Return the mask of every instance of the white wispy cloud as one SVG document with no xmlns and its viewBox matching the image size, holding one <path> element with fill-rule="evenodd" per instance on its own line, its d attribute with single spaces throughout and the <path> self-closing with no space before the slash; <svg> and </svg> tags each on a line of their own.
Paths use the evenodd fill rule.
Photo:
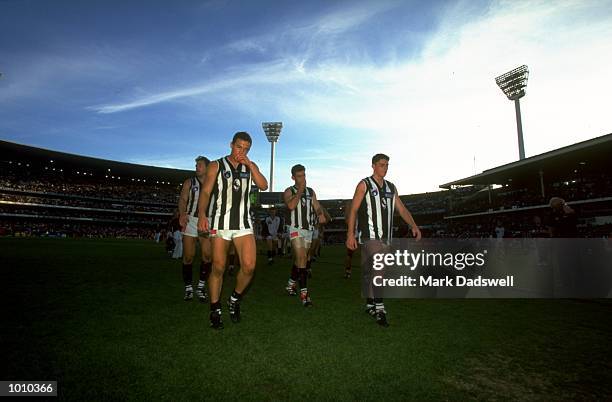
<svg viewBox="0 0 612 402">
<path fill-rule="evenodd" d="M 355 29 L 375 16 L 393 9 L 402 4 L 398 1 L 378 1 L 376 2 L 367 2 L 359 4 L 349 8 L 341 9 L 331 12 L 320 17 L 311 25 L 307 31 L 313 31 L 319 34 L 326 35 L 340 34 L 352 29 Z"/>
<path fill-rule="evenodd" d="M 246 66 L 241 69 L 235 69 L 208 81 L 145 95 L 128 101 L 91 106 L 87 109 L 103 114 L 115 113 L 196 96 L 219 92 L 254 84 L 258 85 L 267 84 L 301 83 L 305 80 L 321 81 L 343 85 L 348 84 L 325 72 L 321 74 L 315 70 L 308 78 L 304 74 L 306 61 L 312 57 L 312 49 L 321 48 L 324 43 L 329 47 L 333 42 L 332 37 L 357 27 L 369 19 L 398 5 L 398 2 L 387 1 L 361 4 L 348 9 L 340 9 L 321 16 L 312 21 L 294 22 L 291 28 L 270 31 L 261 35 L 237 40 L 222 46 L 216 51 L 221 54 L 228 52 L 250 52 L 265 53 L 270 47 L 275 46 L 272 62 Z M 209 52 L 201 58 L 200 64 L 208 62 L 212 57 Z M 295 54 L 296 44 L 300 44 Z"/>
<path fill-rule="evenodd" d="M 239 40 L 232 42 L 225 47 L 227 51 L 234 52 L 249 52 L 253 51 L 263 53 L 267 50 L 266 42 L 272 39 L 267 36 L 266 40 L 262 40 L 262 38 L 248 38 Z"/>
<path fill-rule="evenodd" d="M 361 156 L 366 166 L 369 155 L 380 150 L 392 156 L 390 176 L 404 193 L 434 190 L 439 184 L 473 174 L 473 162 L 484 169 L 517 160 L 515 110 L 494 83 L 494 77 L 522 64 L 528 64 L 531 72 L 527 95 L 523 100 L 523 125 L 528 156 L 611 132 L 612 116 L 606 112 L 606 99 L 612 87 L 612 72 L 605 67 L 612 59 L 611 18 L 597 13 L 607 9 L 604 3 L 564 2 L 501 2 L 477 19 L 466 22 L 463 15 L 449 14 L 424 48 L 423 57 L 384 67 L 364 64 L 323 66 L 313 75 L 341 77 L 342 91 L 334 92 L 312 91 L 282 106 L 293 119 L 302 117 L 369 133 L 369 146 L 364 145 Z M 340 184 L 330 196 L 351 194 L 353 187 Z"/>
<path fill-rule="evenodd" d="M 317 181 L 320 195 L 325 198 L 351 197 L 357 180 L 369 173 L 369 159 L 376 151 L 391 155 L 390 177 L 403 193 L 435 190 L 439 184 L 473 174 L 474 157 L 481 170 L 517 160 L 516 131 L 514 108 L 495 85 L 494 77 L 522 64 L 529 65 L 531 73 L 526 97 L 521 100 L 527 155 L 532 155 L 612 131 L 612 115 L 607 111 L 608 97 L 612 89 L 612 71 L 608 67 L 612 58 L 612 23 L 610 1 L 521 1 L 498 1 L 476 14 L 461 12 L 468 3 L 458 3 L 446 9 L 436 30 L 427 39 L 420 54 L 410 59 L 394 58 L 392 63 L 381 65 L 368 59 L 343 61 L 332 52 L 335 40 L 372 18 L 395 7 L 395 3 L 341 11 L 304 22 L 281 34 L 275 32 L 235 42 L 222 51 L 255 52 L 274 50 L 275 60 L 228 71 L 205 82 L 140 97 L 135 99 L 92 107 L 97 113 L 114 113 L 180 99 L 203 105 L 221 102 L 236 110 L 257 117 L 275 115 L 294 124 L 294 135 L 310 135 L 328 154 L 309 153 L 304 159 L 313 165 L 308 178 Z M 308 133 L 310 123 L 338 128 L 339 140 Z M 389 38 L 384 49 L 396 48 L 412 34 L 408 29 Z M 335 157 L 344 162 L 334 165 L 332 180 L 326 170 Z M 348 147 L 350 159 L 340 152 L 331 154 L 326 150 Z M 292 155 L 279 155 L 279 162 L 290 166 Z M 289 184 L 285 177 L 278 184 Z"/>
<path fill-rule="evenodd" d="M 174 155 L 145 155 L 133 157 L 126 160 L 126 162 L 131 163 L 148 166 L 152 166 L 179 169 L 186 169 L 188 170 L 194 167 L 194 164 L 188 164 L 193 159 L 193 155 L 189 154 L 176 154 Z"/>
<path fill-rule="evenodd" d="M 201 95 L 226 91 L 230 88 L 254 84 L 258 85 L 277 84 L 285 82 L 292 79 L 285 69 L 286 65 L 284 62 L 274 62 L 270 63 L 263 63 L 259 65 L 247 67 L 238 71 L 231 71 L 219 78 L 194 85 L 146 95 L 130 101 L 119 103 L 101 105 L 88 107 L 88 109 L 104 114 L 121 112 L 133 109 L 186 98 L 195 97 Z"/>
</svg>

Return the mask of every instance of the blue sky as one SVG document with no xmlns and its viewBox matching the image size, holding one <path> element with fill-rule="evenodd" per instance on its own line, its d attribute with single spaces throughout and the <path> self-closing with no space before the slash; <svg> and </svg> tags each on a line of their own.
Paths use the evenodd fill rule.
<svg viewBox="0 0 612 402">
<path fill-rule="evenodd" d="M 380 151 L 391 155 L 389 177 L 403 194 L 436 190 L 440 184 L 518 159 L 514 107 L 495 85 L 494 77 L 525 63 L 530 67 L 527 95 L 521 100 L 527 157 L 612 132 L 609 96 L 612 90 L 612 1 L 173 1 L 0 1 L 0 138 L 61 151 L 130 162 L 191 169 L 195 155 L 203 154 L 215 159 L 226 154 L 234 131 L 248 130 L 254 139 L 251 157 L 268 176 L 270 148 L 261 128 L 262 121 L 283 121 L 284 127 L 277 149 L 275 188 L 278 192 L 290 184 L 290 167 L 297 162 L 306 165 L 308 182 L 322 198 L 350 198 L 359 179 L 371 174 L 370 157 Z"/>
</svg>

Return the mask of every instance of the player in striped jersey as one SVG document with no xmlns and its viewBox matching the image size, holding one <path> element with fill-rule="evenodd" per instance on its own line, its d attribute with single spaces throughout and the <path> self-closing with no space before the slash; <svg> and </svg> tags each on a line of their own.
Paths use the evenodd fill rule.
<svg viewBox="0 0 612 402">
<path fill-rule="evenodd" d="M 373 174 L 359 182 L 356 188 L 349 214 L 346 245 L 348 249 L 353 250 L 357 249 L 357 240 L 355 234 L 355 223 L 358 216 L 362 261 L 363 265 L 368 261 L 368 257 L 376 253 L 383 253 L 389 251 L 392 239 L 394 212 L 396 208 L 401 217 L 411 228 L 412 233 L 418 242 L 421 237 L 421 233 L 411 214 L 401 201 L 396 187 L 390 182 L 384 179 L 387 173 L 389 164 L 389 156 L 382 154 L 375 154 L 372 159 Z M 386 314 L 382 298 L 375 297 L 369 278 L 364 278 L 370 283 L 366 311 L 376 318 L 376 322 L 382 326 L 388 326 Z"/>
<path fill-rule="evenodd" d="M 210 220 L 203 214 L 199 215 L 198 230 L 205 231 L 210 230 L 213 263 L 209 283 L 211 310 L 210 316 L 211 328 L 222 329 L 220 294 L 229 246 L 233 242 L 240 261 L 240 269 L 236 277 L 236 285 L 228 303 L 231 321 L 235 323 L 241 321 L 240 304 L 243 293 L 252 279 L 256 263 L 256 245 L 250 208 L 250 195 L 251 181 L 261 190 L 267 190 L 268 183 L 256 164 L 247 157 L 253 141 L 247 132 L 236 132 L 230 144 L 231 154 L 209 164 L 203 189 L 200 194 L 199 209 L 204 211 L 210 205 Z"/>
<path fill-rule="evenodd" d="M 313 189 L 306 186 L 305 166 L 299 164 L 292 167 L 291 172 L 295 184 L 284 191 L 283 198 L 288 210 L 288 215 L 286 220 L 288 233 L 289 233 L 293 251 L 294 263 L 286 289 L 291 296 L 296 294 L 295 286 L 297 281 L 300 286 L 300 296 L 303 306 L 308 307 L 312 305 L 307 286 L 307 256 L 311 245 L 314 226 L 313 217 L 317 216 L 320 223 L 325 223 L 326 219 L 322 211 Z"/>
<path fill-rule="evenodd" d="M 179 223 L 181 228 L 183 249 L 182 262 L 182 271 L 185 288 L 184 300 L 188 301 L 192 300 L 193 296 L 192 278 L 193 274 L 192 269 L 193 260 L 196 253 L 196 239 L 199 239 L 202 262 L 201 260 L 199 281 L 196 290 L 196 294 L 200 302 L 206 302 L 207 298 L 206 282 L 211 270 L 211 245 L 208 237 L 208 233 L 198 233 L 197 229 L 198 215 L 202 213 L 198 208 L 198 201 L 203 182 L 206 174 L 206 170 L 209 163 L 209 159 L 203 156 L 199 156 L 195 159 L 196 165 L 196 175 L 185 180 L 183 184 L 178 204 L 179 214 Z"/>
</svg>

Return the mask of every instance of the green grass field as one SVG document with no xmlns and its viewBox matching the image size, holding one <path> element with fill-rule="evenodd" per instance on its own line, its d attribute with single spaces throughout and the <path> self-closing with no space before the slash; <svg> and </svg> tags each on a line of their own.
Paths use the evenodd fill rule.
<svg viewBox="0 0 612 402">
<path fill-rule="evenodd" d="M 287 259 L 277 260 L 276 265 L 266 266 L 265 256 L 259 256 L 255 280 L 243 303 L 243 321 L 232 325 L 224 305 L 224 331 L 212 331 L 208 325 L 209 305 L 183 301 L 180 263 L 165 256 L 162 246 L 143 241 L 113 240 L 21 239 L 0 238 L 2 298 L 2 380 L 57 380 L 60 398 L 68 400 L 160 399 L 165 400 L 456 400 L 612 400 L 612 304 L 607 300 L 387 300 L 390 328 L 381 328 L 363 311 L 357 266 L 352 280 L 343 280 L 343 248 L 324 248 L 322 257 L 313 267 L 314 277 L 309 284 L 314 304 L 313 309 L 303 309 L 297 299 L 283 293 L 290 265 Z M 233 278 L 225 276 L 224 302 L 233 288 Z"/>
</svg>

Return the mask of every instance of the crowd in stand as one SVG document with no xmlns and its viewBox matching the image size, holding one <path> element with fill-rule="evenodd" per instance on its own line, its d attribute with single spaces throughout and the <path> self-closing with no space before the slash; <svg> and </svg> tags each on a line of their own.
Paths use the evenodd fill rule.
<svg viewBox="0 0 612 402">
<path fill-rule="evenodd" d="M 73 198 L 56 198 L 41 196 L 35 196 L 8 194 L 3 193 L 0 189 L 0 201 L 5 201 L 13 203 L 30 204 L 35 204 L 43 206 L 63 206 L 81 208 L 100 209 L 116 211 L 152 212 L 168 214 L 171 213 L 175 205 L 167 206 L 143 205 L 124 203 L 117 201 L 98 201 Z"/>
<path fill-rule="evenodd" d="M 168 188 L 164 187 L 135 185 L 111 184 L 58 183 L 46 182 L 36 180 L 32 181 L 19 181 L 13 182 L 4 180 L 0 185 L 0 187 L 11 189 L 44 193 L 57 194 L 68 194 L 76 196 L 85 196 L 103 199 L 136 201 L 148 203 L 163 203 L 174 204 L 178 198 L 176 187 L 168 186 Z"/>
<path fill-rule="evenodd" d="M 70 175 L 56 172 L 34 172 L 12 166 L 0 173 L 0 201 L 7 201 L 0 205 L 0 212 L 5 220 L 0 222 L 0 234 L 39 236 L 153 238 L 156 227 L 166 231 L 169 219 L 176 205 L 179 190 L 176 185 L 153 183 L 123 182 Z M 543 214 L 543 208 L 517 216 L 514 212 L 491 217 L 480 216 L 470 220 L 453 219 L 448 221 L 437 218 L 442 215 L 456 215 L 546 205 L 549 199 L 543 199 L 537 190 L 507 186 L 490 191 L 476 187 L 462 188 L 426 194 L 402 196 L 402 200 L 415 216 L 432 214 L 432 223 L 417 219 L 426 237 L 472 237 L 482 238 L 495 237 L 499 226 L 504 227 L 504 237 L 533 237 L 535 217 Z M 547 193 L 562 197 L 568 202 L 612 196 L 612 181 L 608 176 L 582 176 L 576 180 L 553 183 L 545 189 Z M 345 200 L 330 200 L 320 202 L 334 219 L 326 225 L 325 242 L 341 244 L 346 239 L 344 215 Z M 578 235 L 582 237 L 595 237 L 608 236 L 611 230 L 610 225 L 590 226 L 587 222 L 578 226 Z M 409 230 L 403 225 L 396 228 L 395 237 L 410 237 Z M 254 209 L 257 221 L 263 219 L 267 213 L 263 210 Z M 92 218 L 92 222 L 83 223 L 73 218 Z M 20 219 L 19 215 L 40 217 L 42 219 Z M 139 214 L 135 212 L 151 212 L 156 214 Z M 99 208 L 106 211 L 91 211 Z"/>
<path fill-rule="evenodd" d="M 72 222 L 59 222 L 47 221 L 43 222 L 37 221 L 27 220 L 16 221 L 0 220 L 0 236 L 33 237 L 86 238 L 124 238 L 147 239 L 153 239 L 156 231 L 153 227 L 134 227 L 122 225 L 112 225 L 84 224 Z"/>
<path fill-rule="evenodd" d="M 57 194 L 68 194 L 74 196 L 84 196 L 102 199 L 125 200 L 149 203 L 159 203 L 176 204 L 178 197 L 178 185 L 160 184 L 150 180 L 150 183 L 136 181 L 115 179 L 74 176 L 56 172 L 35 174 L 27 169 L 11 169 L 0 176 L 0 188 L 4 188 L 24 191 Z"/>
<path fill-rule="evenodd" d="M 545 189 L 546 197 L 542 197 L 539 189 L 503 187 L 491 191 L 491 201 L 487 189 L 477 195 L 473 194 L 469 197 L 463 197 L 462 201 L 455 202 L 452 209 L 452 215 L 473 213 L 494 210 L 520 208 L 547 204 L 551 194 L 564 199 L 568 202 L 608 197 L 612 197 L 612 180 L 604 176 L 590 176 L 579 179 L 553 183 Z"/>
<path fill-rule="evenodd" d="M 406 196 L 402 196 L 401 198 L 405 206 L 410 210 L 413 215 L 438 213 L 442 213 L 447 210 L 450 198 L 458 196 L 453 189 L 453 192 L 445 191 Z"/>
<path fill-rule="evenodd" d="M 4 160 L 0 177 L 0 213 L 2 217 L 0 221 L 0 235 L 30 236 L 118 238 L 130 238 L 153 239 L 157 228 L 165 227 L 176 206 L 178 195 L 177 186 L 167 183 L 143 182 L 121 181 L 115 179 L 80 176 L 65 173 L 59 169 L 55 171 L 35 170 L 27 163 L 8 163 Z"/>
<path fill-rule="evenodd" d="M 431 233 L 429 237 L 454 238 L 486 238 L 497 237 L 501 231 L 503 238 L 520 238 L 543 237 L 550 237 L 550 233 L 548 229 L 548 220 L 547 215 L 548 211 L 538 213 L 528 214 L 510 219 L 496 219 L 492 218 L 486 221 L 481 218 L 481 222 L 474 221 L 470 222 L 457 222 L 449 223 L 444 229 L 437 232 Z M 576 236 L 583 238 L 596 238 L 609 237 L 612 233 L 612 224 L 597 225 L 593 225 L 586 223 L 581 223 L 576 226 Z"/>
<path fill-rule="evenodd" d="M 7 207 L 4 205 L 1 211 L 3 215 L 25 215 L 39 217 L 59 217 L 67 219 L 76 218 L 85 218 L 93 220 L 102 220 L 106 221 L 110 220 L 120 222 L 134 222 L 150 224 L 150 223 L 159 224 L 165 223 L 168 219 L 169 214 L 159 215 L 130 214 L 126 212 L 118 213 L 114 211 L 105 212 L 76 209 L 40 208 L 34 208 L 26 206 L 11 205 Z"/>
</svg>

